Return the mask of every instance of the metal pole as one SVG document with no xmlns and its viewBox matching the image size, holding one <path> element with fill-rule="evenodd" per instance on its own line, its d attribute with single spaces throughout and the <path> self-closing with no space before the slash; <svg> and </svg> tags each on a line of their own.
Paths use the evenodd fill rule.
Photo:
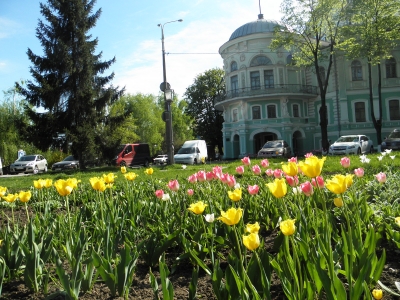
<svg viewBox="0 0 400 300">
<path fill-rule="evenodd" d="M 164 26 L 169 23 L 176 22 L 182 22 L 182 18 L 178 20 L 170 21 L 163 24 L 157 24 L 161 29 L 162 50 L 163 70 L 164 96 L 165 114 L 166 120 L 165 118 L 166 126 L 166 137 L 165 135 L 167 149 L 168 159 L 168 164 L 174 164 L 174 153 L 173 138 L 172 117 L 172 113 L 170 103 L 170 101 L 167 101 L 165 91 L 166 89 L 170 89 L 170 87 L 167 87 L 166 70 L 165 56 L 164 39 Z"/>
</svg>

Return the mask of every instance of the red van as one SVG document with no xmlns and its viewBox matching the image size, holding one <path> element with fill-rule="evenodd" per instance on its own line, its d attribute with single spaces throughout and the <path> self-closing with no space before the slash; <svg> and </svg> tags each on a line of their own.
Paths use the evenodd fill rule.
<svg viewBox="0 0 400 300">
<path fill-rule="evenodd" d="M 126 166 L 141 165 L 148 166 L 151 159 L 150 154 L 149 145 L 142 143 L 135 143 L 133 144 L 124 144 L 119 146 L 115 152 L 115 156 L 113 160 L 113 165 L 120 166 Z"/>
</svg>

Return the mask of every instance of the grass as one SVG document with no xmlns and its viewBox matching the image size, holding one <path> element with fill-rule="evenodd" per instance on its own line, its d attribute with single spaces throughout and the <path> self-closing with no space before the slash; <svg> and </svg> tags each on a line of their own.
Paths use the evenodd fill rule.
<svg viewBox="0 0 400 300">
<path fill-rule="evenodd" d="M 0 177 L 0 186 L 6 186 L 10 193 L 28 189 L 33 186 L 33 181 L 40 179 L 52 179 L 54 183 L 57 179 L 75 178 L 84 182 L 88 182 L 91 177 L 100 177 L 111 172 L 119 174 L 116 176 L 122 176 L 119 167 L 105 166 L 90 169 L 66 172 L 56 172 L 40 173 L 35 175 L 23 176 Z M 381 161 L 377 158 L 382 155 L 378 153 L 366 155 L 371 159 L 369 164 L 361 163 L 359 156 L 355 155 L 348 156 L 351 160 L 351 165 L 349 169 L 344 169 L 340 163 L 341 156 L 327 156 L 325 161 L 322 175 L 326 177 L 333 174 L 342 173 L 352 173 L 354 169 L 361 167 L 365 169 L 366 174 L 373 175 L 383 171 L 382 166 L 382 162 L 390 166 L 393 170 L 400 167 L 400 159 L 391 159 L 387 154 Z M 188 176 L 200 170 L 211 171 L 214 166 L 223 166 L 223 173 L 236 174 L 235 167 L 242 165 L 241 159 L 229 161 L 213 161 L 203 165 L 187 165 L 185 168 L 178 164 L 161 166 L 157 165 L 151 166 L 155 171 L 157 179 L 164 179 L 169 180 L 173 179 L 186 180 Z M 136 168 L 128 168 L 128 172 L 134 172 L 140 176 L 135 181 L 143 181 L 149 176 L 144 173 L 145 167 L 138 167 Z M 272 158 L 269 161 L 271 170 L 281 168 L 282 163 L 286 163 L 288 159 Z M 251 159 L 251 165 L 260 164 L 261 159 Z M 300 156 L 297 160 L 303 160 Z M 389 155 L 396 155 L 396 152 Z"/>
</svg>

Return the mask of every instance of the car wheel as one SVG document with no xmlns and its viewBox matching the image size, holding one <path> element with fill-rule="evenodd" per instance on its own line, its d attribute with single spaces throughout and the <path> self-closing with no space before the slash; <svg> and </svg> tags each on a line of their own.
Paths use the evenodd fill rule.
<svg viewBox="0 0 400 300">
<path fill-rule="evenodd" d="M 194 165 L 198 164 L 197 163 L 197 159 L 195 158 L 193 162 Z"/>
<path fill-rule="evenodd" d="M 357 154 L 360 155 L 361 153 L 361 148 L 358 148 L 357 150 Z"/>
<path fill-rule="evenodd" d="M 372 145 L 370 148 L 370 153 L 373 153 L 374 151 L 374 149 Z"/>
<path fill-rule="evenodd" d="M 45 166 L 43 171 L 45 174 L 48 170 L 47 166 Z"/>
<path fill-rule="evenodd" d="M 120 164 L 121 168 L 122 167 L 126 166 L 126 162 L 124 161 L 123 160 Z"/>
<path fill-rule="evenodd" d="M 38 174 L 39 170 L 38 166 L 36 165 L 34 169 L 33 174 Z"/>
</svg>

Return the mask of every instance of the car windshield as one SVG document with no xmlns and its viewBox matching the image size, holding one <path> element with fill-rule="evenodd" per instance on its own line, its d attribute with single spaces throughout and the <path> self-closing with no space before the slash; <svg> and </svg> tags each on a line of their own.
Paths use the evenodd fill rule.
<svg viewBox="0 0 400 300">
<path fill-rule="evenodd" d="M 125 147 L 125 145 L 122 145 L 118 146 L 118 147 L 115 151 L 115 155 L 119 155 Z"/>
<path fill-rule="evenodd" d="M 400 138 L 400 131 L 394 131 L 387 137 L 390 138 Z"/>
<path fill-rule="evenodd" d="M 78 160 L 73 156 L 69 156 L 67 157 L 62 161 L 73 161 Z"/>
<path fill-rule="evenodd" d="M 341 137 L 336 141 L 337 143 L 346 142 L 358 142 L 359 140 L 360 139 L 356 136 L 344 136 L 342 137 Z"/>
<path fill-rule="evenodd" d="M 178 152 L 178 154 L 191 154 L 196 153 L 195 148 L 191 147 L 189 148 L 181 148 Z"/>
<path fill-rule="evenodd" d="M 270 141 L 266 143 L 263 147 L 264 148 L 275 148 L 282 147 L 282 142 L 280 141 Z"/>
<path fill-rule="evenodd" d="M 18 159 L 18 161 L 34 161 L 36 158 L 37 157 L 33 155 L 29 155 L 27 156 L 23 156 Z"/>
</svg>

